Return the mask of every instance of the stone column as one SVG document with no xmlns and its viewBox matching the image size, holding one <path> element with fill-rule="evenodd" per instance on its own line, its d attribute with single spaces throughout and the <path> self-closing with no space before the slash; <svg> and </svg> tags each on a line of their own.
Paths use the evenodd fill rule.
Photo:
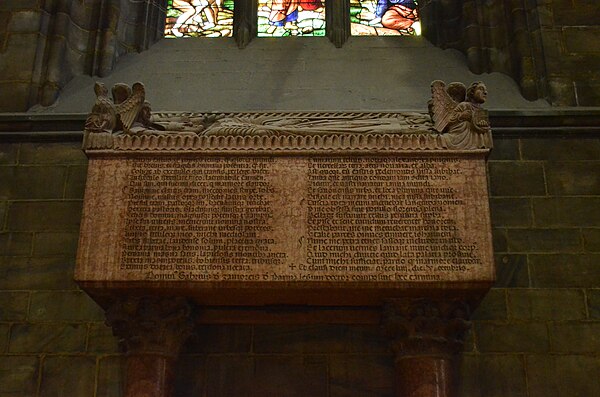
<svg viewBox="0 0 600 397">
<path fill-rule="evenodd" d="M 456 354 L 462 350 L 464 335 L 470 327 L 468 320 L 470 312 L 469 305 L 462 301 L 443 300 L 411 299 L 401 300 L 387 300 L 384 310 L 383 324 L 385 332 L 392 341 L 392 348 L 395 354 L 396 382 L 396 397 L 455 397 L 455 374 L 454 361 Z"/>
<path fill-rule="evenodd" d="M 125 297 L 118 300 L 112 304 L 106 312 L 107 324 L 113 328 L 114 335 L 118 337 L 126 352 L 125 392 L 123 397 L 172 397 L 172 383 L 173 365 L 179 353 L 180 349 L 192 330 L 191 307 L 186 299 L 170 297 Z"/>
</svg>

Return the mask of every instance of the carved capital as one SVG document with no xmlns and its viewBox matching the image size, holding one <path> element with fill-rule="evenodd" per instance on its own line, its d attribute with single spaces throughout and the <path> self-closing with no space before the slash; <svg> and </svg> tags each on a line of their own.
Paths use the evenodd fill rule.
<svg viewBox="0 0 600 397">
<path fill-rule="evenodd" d="M 388 337 L 392 338 L 392 347 L 398 359 L 408 356 L 433 356 L 450 357 L 461 350 L 466 332 L 470 329 L 471 324 L 468 320 L 470 316 L 470 306 L 462 300 L 395 299 L 387 301 L 384 307 L 383 327 Z"/>
<path fill-rule="evenodd" d="M 177 356 L 182 345 L 192 331 L 193 323 L 191 316 L 191 306 L 185 298 L 179 297 L 127 297 L 117 300 L 106 312 L 107 324 L 112 327 L 114 335 L 120 339 L 120 343 L 128 353 L 137 354 L 156 354 L 170 356 Z"/>
</svg>

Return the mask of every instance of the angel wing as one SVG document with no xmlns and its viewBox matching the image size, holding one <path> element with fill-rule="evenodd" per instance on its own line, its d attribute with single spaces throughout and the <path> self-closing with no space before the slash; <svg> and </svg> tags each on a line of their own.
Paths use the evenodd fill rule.
<svg viewBox="0 0 600 397">
<path fill-rule="evenodd" d="M 123 103 L 126 100 L 130 97 L 132 93 L 132 89 L 126 84 L 122 83 L 118 83 L 113 86 L 112 91 L 113 100 L 116 105 Z"/>
<path fill-rule="evenodd" d="M 432 98 L 431 103 L 431 115 L 434 127 L 440 133 L 444 131 L 447 126 L 452 115 L 458 103 L 452 99 L 448 93 L 444 82 L 436 79 L 431 85 Z"/>
<path fill-rule="evenodd" d="M 94 88 L 97 98 L 90 114 L 86 120 L 85 126 L 86 130 L 97 132 L 113 132 L 117 122 L 116 111 L 115 106 L 108 96 L 108 91 L 104 84 L 96 81 Z"/>
<path fill-rule="evenodd" d="M 138 82 L 134 84 L 133 83 L 131 95 L 126 99 L 116 105 L 117 113 L 124 132 L 128 132 L 137 118 L 142 107 L 145 101 L 145 89 L 143 84 Z"/>
</svg>

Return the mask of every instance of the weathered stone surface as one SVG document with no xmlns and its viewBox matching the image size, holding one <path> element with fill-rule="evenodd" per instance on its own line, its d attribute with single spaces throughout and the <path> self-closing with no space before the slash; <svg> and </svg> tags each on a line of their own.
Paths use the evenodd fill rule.
<svg viewBox="0 0 600 397">
<path fill-rule="evenodd" d="M 490 187 L 492 196 L 538 196 L 546 194 L 543 167 L 541 163 L 523 162 L 489 162 L 490 182 Z"/>
<path fill-rule="evenodd" d="M 349 353 L 351 350 L 351 339 L 349 336 L 349 326 L 341 325 L 299 326 L 289 326 L 279 325 L 277 326 L 256 326 L 255 330 L 253 346 L 253 351 L 259 353 L 293 353 L 297 354 L 318 353 Z"/>
<path fill-rule="evenodd" d="M 37 357 L 12 355 L 3 357 L 0 361 L 0 385 L 2 385 L 2 392 L 3 397 L 33 397 L 37 396 L 37 389 L 39 373 L 39 360 Z"/>
<path fill-rule="evenodd" d="M 582 245 L 581 232 L 577 229 L 509 229 L 506 231 L 509 252 L 542 252 L 546 253 L 559 252 L 582 252 Z"/>
<path fill-rule="evenodd" d="M 124 359 L 119 356 L 106 356 L 99 359 L 97 380 L 96 397 L 120 397 L 124 388 L 124 381 L 123 377 L 124 371 Z"/>
<path fill-rule="evenodd" d="M 181 397 L 195 397 L 204 393 L 206 382 L 206 371 L 212 370 L 207 368 L 205 363 L 206 359 L 204 356 L 191 355 L 193 356 L 182 355 L 177 361 L 175 368 L 174 391 L 174 395 Z"/>
<path fill-rule="evenodd" d="M 41 16 L 39 10 L 29 10 L 25 11 L 13 12 L 8 28 L 11 32 L 18 33 L 37 33 L 40 28 Z"/>
<path fill-rule="evenodd" d="M 522 156 L 523 160 L 542 160 L 559 161 L 582 160 L 598 160 L 600 157 L 600 140 L 594 138 L 586 139 L 577 139 L 545 138 L 538 138 L 536 139 L 525 139 L 521 141 Z"/>
<path fill-rule="evenodd" d="M 20 201 L 11 203 L 8 215 L 8 226 L 11 230 L 20 231 L 76 231 L 79 229 L 82 201 Z"/>
<path fill-rule="evenodd" d="M 575 255 L 561 254 L 550 255 L 536 254 L 534 255 L 529 255 L 529 266 L 531 274 L 531 286 L 539 288 L 587 287 L 595 287 L 600 285 L 600 268 L 597 264 L 600 259 L 600 255 L 596 254 Z"/>
<path fill-rule="evenodd" d="M 592 162 L 587 161 L 585 162 L 549 162 L 546 166 L 546 175 L 549 194 L 557 196 L 570 195 L 600 195 L 600 162 L 596 161 Z"/>
<path fill-rule="evenodd" d="M 550 349 L 555 352 L 566 353 L 595 353 L 600 351 L 600 322 L 566 322 L 564 323 L 553 323 L 549 324 Z"/>
<path fill-rule="evenodd" d="M 526 358 L 526 368 L 528 376 L 528 387 L 530 396 L 553 396 L 558 397 L 591 396 L 596 395 L 600 393 L 600 379 L 597 375 L 600 371 L 600 364 L 596 357 L 580 355 L 528 355 Z"/>
<path fill-rule="evenodd" d="M 308 395 L 316 397 L 325 397 L 328 395 L 327 372 L 327 358 L 323 356 L 306 356 L 302 357 L 286 356 L 257 356 L 254 360 L 254 390 L 250 395 L 257 396 L 277 395 L 281 390 L 285 390 L 287 395 L 293 397 L 299 397 Z M 272 382 L 259 382 L 258 379 L 271 378 Z"/>
<path fill-rule="evenodd" d="M 54 356 L 50 356 L 45 358 L 43 365 L 42 376 L 40 387 L 40 397 L 61 397 L 65 395 L 65 391 L 68 390 L 70 395 L 77 396 L 94 396 L 95 382 L 96 362 L 95 357 L 83 356 L 68 357 Z"/>
<path fill-rule="evenodd" d="M 597 106 L 600 102 L 600 82 L 593 83 L 588 80 L 575 82 L 577 91 L 578 101 L 580 106 Z"/>
<path fill-rule="evenodd" d="M 118 345 L 118 339 L 114 336 L 111 328 L 102 323 L 94 323 L 89 325 L 88 344 L 87 351 L 90 353 L 119 353 L 121 350 Z"/>
<path fill-rule="evenodd" d="M 584 249 L 589 252 L 596 252 L 600 253 L 600 228 L 596 229 L 582 229 Z"/>
<path fill-rule="evenodd" d="M 494 148 L 491 152 L 489 159 L 493 161 L 498 160 L 520 160 L 519 145 L 519 139 L 501 138 L 502 139 L 494 138 Z"/>
<path fill-rule="evenodd" d="M 66 167 L 35 166 L 29 167 L 20 166 L 18 167 L 0 167 L 0 177 L 3 181 L 7 181 L 0 190 L 0 197 L 4 196 L 10 199 L 51 199 L 62 198 L 64 194 Z"/>
<path fill-rule="evenodd" d="M 487 320 L 505 320 L 507 317 L 507 313 L 506 290 L 504 289 L 492 288 L 487 294 L 474 313 L 472 317 L 474 321 Z"/>
<path fill-rule="evenodd" d="M 85 187 L 85 183 L 87 175 L 87 166 L 70 166 L 68 170 L 68 174 L 65 189 L 65 198 L 79 199 L 83 199 Z"/>
<path fill-rule="evenodd" d="M 501 288 L 516 287 L 527 287 L 530 285 L 529 272 L 526 255 L 513 255 L 502 254 L 496 256 L 497 279 L 496 280 L 495 287 Z"/>
<path fill-rule="evenodd" d="M 11 335 L 9 349 L 9 353 L 28 353 L 51 352 L 55 353 L 62 352 L 84 352 L 86 339 L 87 327 L 83 324 L 54 324 L 50 323 L 36 324 L 24 323 L 26 324 L 14 324 L 11 330 Z"/>
<path fill-rule="evenodd" d="M 391 355 L 360 355 L 358 356 L 332 355 L 329 361 L 329 396 L 334 397 L 377 397 L 392 396 L 394 391 L 394 381 L 393 358 Z"/>
<path fill-rule="evenodd" d="M 73 279 L 74 258 L 56 257 L 42 257 L 38 258 L 16 257 L 0 257 L 0 289 L 18 289 L 22 290 L 33 289 L 76 289 Z"/>
<path fill-rule="evenodd" d="M 542 323 L 517 323 L 505 324 L 485 323 L 475 323 L 475 330 L 478 350 L 482 352 L 547 352 L 549 348 L 548 334 L 546 325 Z"/>
<path fill-rule="evenodd" d="M 17 163 L 17 157 L 19 146 L 18 144 L 14 144 L 0 143 L 0 165 L 9 165 Z"/>
<path fill-rule="evenodd" d="M 189 338 L 183 350 L 186 354 L 241 353 L 248 353 L 251 351 L 252 337 L 252 326 L 235 326 L 213 325 L 199 325 Z"/>
<path fill-rule="evenodd" d="M 32 245 L 33 233 L 22 233 L 18 232 L 14 233 L 4 232 L 0 234 L 0 252 L 2 252 L 2 255 L 11 256 L 20 256 L 31 255 L 32 249 Z"/>
<path fill-rule="evenodd" d="M 531 200 L 528 198 L 500 198 L 492 197 L 490 201 L 492 218 L 492 224 L 496 227 L 524 227 L 531 226 L 532 221 L 531 210 Z"/>
<path fill-rule="evenodd" d="M 460 356 L 459 373 L 459 379 L 457 396 L 464 397 L 528 397 L 527 390 L 527 384 L 525 374 L 524 363 L 520 356 L 516 355 L 496 354 L 488 354 L 480 355 L 464 354 Z"/>
<path fill-rule="evenodd" d="M 32 78 L 36 47 L 38 36 L 36 33 L 21 33 L 19 34 L 11 34 L 4 47 L 3 55 L 0 59 L 0 76 L 3 76 L 0 92 L 4 93 L 0 96 L 0 104 L 9 99 L 8 94 L 3 92 L 3 89 L 11 87 L 17 89 L 11 93 L 15 95 L 14 99 L 17 105 L 22 101 L 27 101 L 27 98 L 20 98 L 20 95 L 25 94 L 30 85 L 24 82 Z M 11 111 L 2 106 L 3 111 Z M 25 109 L 13 109 L 16 111 Z"/>
<path fill-rule="evenodd" d="M 76 142 L 74 143 L 57 143 L 53 144 L 35 143 L 22 143 L 19 156 L 19 164 L 84 164 L 88 162 L 80 147 L 80 143 Z"/>
<path fill-rule="evenodd" d="M 506 231 L 505 229 L 494 228 L 492 231 L 492 236 L 493 248 L 495 253 L 503 252 L 507 252 L 508 248 L 507 244 Z"/>
<path fill-rule="evenodd" d="M 219 356 L 208 356 L 205 365 L 206 369 L 211 369 L 205 371 L 205 389 L 207 395 L 216 396 L 236 396 L 241 395 L 258 396 L 256 386 L 262 383 L 257 381 L 259 378 L 256 372 L 254 360 L 251 356 L 245 355 Z M 281 380 L 275 378 L 274 374 L 266 375 L 282 387 L 287 385 L 282 384 Z M 233 383 L 231 379 L 237 379 Z"/>
<path fill-rule="evenodd" d="M 577 320 L 586 318 L 585 298 L 582 290 L 554 289 L 530 289 L 526 290 L 514 289 L 508 291 L 508 295 L 509 315 L 511 320 L 537 321 L 542 320 L 552 320 L 556 321 L 565 320 Z"/>
<path fill-rule="evenodd" d="M 8 347 L 9 336 L 10 326 L 11 325 L 7 324 L 0 323 L 0 354 L 2 354 L 6 352 Z"/>
<path fill-rule="evenodd" d="M 534 198 L 533 203 L 534 223 L 536 227 L 548 227 L 552 228 L 559 227 L 570 227 L 595 226 L 600 224 L 600 197 L 567 197 L 562 198 Z"/>
<path fill-rule="evenodd" d="M 79 322 L 90 321 L 100 321 L 104 320 L 104 313 L 96 303 L 86 294 L 82 291 L 36 291 L 31 294 L 30 310 L 29 315 L 30 321 L 40 322 L 51 321 Z"/>
<path fill-rule="evenodd" d="M 583 27 L 567 27 L 563 28 L 563 33 L 567 51 L 577 53 L 594 53 L 592 52 L 600 53 L 600 27 Z M 600 13 L 595 13 L 599 16 L 600 16 Z"/>
<path fill-rule="evenodd" d="M 77 248 L 78 238 L 79 237 L 78 233 L 72 232 L 39 232 L 41 233 L 36 233 L 33 245 L 33 255 L 36 256 L 62 255 L 67 256 L 75 256 Z"/>
<path fill-rule="evenodd" d="M 600 289 L 590 289 L 586 291 L 587 299 L 587 306 L 589 315 L 591 319 L 600 319 Z"/>
<path fill-rule="evenodd" d="M 26 319 L 28 310 L 29 300 L 30 293 L 25 291 L 0 291 L 0 321 L 22 321 Z"/>
</svg>

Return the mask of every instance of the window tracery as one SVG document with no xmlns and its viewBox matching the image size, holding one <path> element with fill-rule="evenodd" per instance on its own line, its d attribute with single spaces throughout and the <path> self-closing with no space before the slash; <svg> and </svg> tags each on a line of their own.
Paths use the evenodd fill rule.
<svg viewBox="0 0 600 397">
<path fill-rule="evenodd" d="M 350 35 L 380 36 L 385 35 L 421 35 L 419 0 L 251 0 L 236 0 L 234 13 L 234 0 L 167 0 L 167 17 L 165 27 L 165 37 L 234 37 L 240 47 L 244 47 L 254 37 L 315 36 L 327 36 L 339 48 Z"/>
</svg>

